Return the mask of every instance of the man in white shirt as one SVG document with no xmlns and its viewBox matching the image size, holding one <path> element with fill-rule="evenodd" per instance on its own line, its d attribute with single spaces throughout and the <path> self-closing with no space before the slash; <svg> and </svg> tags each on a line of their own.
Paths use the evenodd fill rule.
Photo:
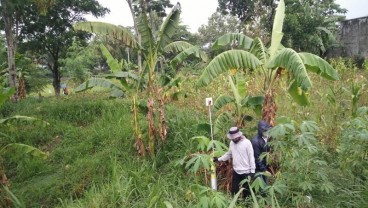
<svg viewBox="0 0 368 208">
<path fill-rule="evenodd" d="M 232 182 L 232 187 L 231 192 L 234 196 L 239 190 L 239 185 L 241 181 L 248 178 L 248 177 L 253 178 L 256 169 L 255 162 L 254 154 L 251 142 L 245 137 L 238 127 L 231 127 L 227 136 L 230 140 L 229 151 L 222 156 L 218 158 L 214 158 L 214 162 L 221 161 L 226 161 L 232 158 L 233 169 Z M 245 198 L 250 195 L 248 183 L 244 183 L 243 186 L 244 190 L 243 194 Z"/>
</svg>

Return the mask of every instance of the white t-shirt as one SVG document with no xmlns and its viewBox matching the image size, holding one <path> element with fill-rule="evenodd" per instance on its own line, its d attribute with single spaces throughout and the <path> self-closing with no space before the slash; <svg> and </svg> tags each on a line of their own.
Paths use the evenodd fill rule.
<svg viewBox="0 0 368 208">
<path fill-rule="evenodd" d="M 233 158 L 233 168 L 236 173 L 241 174 L 255 173 L 255 162 L 253 148 L 251 143 L 244 135 L 243 138 L 237 143 L 233 143 L 235 142 L 231 141 L 229 147 L 229 151 L 219 158 L 217 159 L 220 161 L 226 161 L 230 159 L 231 158 Z"/>
</svg>

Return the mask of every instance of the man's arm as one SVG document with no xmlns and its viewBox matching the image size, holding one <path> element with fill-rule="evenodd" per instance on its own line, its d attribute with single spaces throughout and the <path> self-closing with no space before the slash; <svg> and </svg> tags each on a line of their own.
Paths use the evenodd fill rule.
<svg viewBox="0 0 368 208">
<path fill-rule="evenodd" d="M 230 159 L 231 157 L 232 159 L 232 153 L 230 148 L 229 147 L 229 151 L 224 154 L 224 155 L 219 158 L 218 157 L 218 161 L 226 161 Z"/>
</svg>

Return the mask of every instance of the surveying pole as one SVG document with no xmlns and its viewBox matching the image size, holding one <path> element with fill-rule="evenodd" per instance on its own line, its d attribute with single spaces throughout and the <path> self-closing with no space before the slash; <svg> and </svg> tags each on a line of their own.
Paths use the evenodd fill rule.
<svg viewBox="0 0 368 208">
<path fill-rule="evenodd" d="M 213 104 L 213 102 L 212 97 L 208 97 L 210 98 L 206 98 L 206 105 L 208 108 L 210 124 L 210 132 L 212 144 L 214 145 L 213 141 L 213 133 L 211 113 L 211 107 Z M 217 190 L 217 183 L 216 172 L 216 168 L 214 162 L 212 161 L 210 170 L 211 172 L 211 186 L 212 190 Z M 214 158 L 214 146 L 212 148 L 212 158 Z"/>
</svg>

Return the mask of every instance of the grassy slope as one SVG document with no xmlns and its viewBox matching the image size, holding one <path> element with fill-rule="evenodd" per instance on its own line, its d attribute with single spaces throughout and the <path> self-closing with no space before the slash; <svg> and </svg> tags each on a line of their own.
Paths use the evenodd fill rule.
<svg viewBox="0 0 368 208">
<path fill-rule="evenodd" d="M 184 171 L 182 166 L 176 165 L 176 161 L 194 149 L 191 137 L 205 134 L 196 130 L 196 124 L 207 121 L 206 109 L 204 105 L 204 98 L 210 96 L 216 97 L 221 93 L 229 92 L 223 85 L 224 78 L 215 83 L 204 89 L 197 91 L 193 89 L 193 80 L 186 83 L 183 87 L 188 96 L 172 102 L 167 106 L 167 117 L 170 130 L 168 140 L 165 144 L 158 144 L 156 158 L 139 159 L 134 150 L 134 138 L 132 138 L 131 117 L 129 102 L 125 100 L 107 100 L 107 94 L 102 93 L 92 94 L 88 93 L 76 94 L 57 100 L 53 98 L 31 98 L 14 105 L 8 105 L 2 108 L 2 116 L 17 115 L 33 116 L 48 121 L 51 125 L 45 128 L 41 126 L 23 124 L 21 128 L 8 128 L 3 130 L 14 138 L 14 142 L 19 142 L 36 145 L 43 150 L 49 152 L 50 156 L 47 161 L 35 161 L 28 158 L 14 158 L 18 163 L 12 162 L 6 157 L 5 164 L 7 176 L 12 183 L 11 190 L 26 207 L 148 207 L 149 205 L 163 207 L 166 200 L 176 207 L 192 207 L 198 202 L 198 198 L 193 191 L 193 184 L 197 183 L 201 184 L 202 177 L 197 177 Z M 290 99 L 282 90 L 288 86 L 279 85 L 277 103 L 279 107 L 277 115 L 288 116 L 297 121 L 308 120 L 315 120 L 322 128 L 319 137 L 322 143 L 334 147 L 339 133 L 337 128 L 343 120 L 350 116 L 349 108 L 350 104 L 350 94 L 339 88 L 344 87 L 348 88 L 352 77 L 344 72 L 342 82 L 331 83 L 312 76 L 315 84 L 310 93 L 313 101 L 310 106 L 302 108 L 292 103 Z M 256 77 L 249 80 L 249 90 L 254 94 L 259 94 L 261 77 Z M 330 87 L 338 92 L 336 97 L 337 101 L 333 106 L 325 100 L 331 92 Z M 362 95 L 360 105 L 368 105 L 366 89 Z M 248 134 L 254 135 L 255 121 L 249 123 Z M 143 125 L 146 119 L 141 118 Z"/>
</svg>

